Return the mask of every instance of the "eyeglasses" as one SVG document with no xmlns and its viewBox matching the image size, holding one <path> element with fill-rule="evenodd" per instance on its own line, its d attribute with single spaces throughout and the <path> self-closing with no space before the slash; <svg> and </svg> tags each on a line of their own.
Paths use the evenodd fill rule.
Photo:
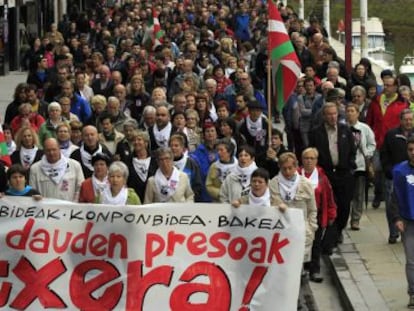
<svg viewBox="0 0 414 311">
<path fill-rule="evenodd" d="M 318 158 L 314 157 L 303 157 L 303 160 L 315 160 Z"/>
</svg>

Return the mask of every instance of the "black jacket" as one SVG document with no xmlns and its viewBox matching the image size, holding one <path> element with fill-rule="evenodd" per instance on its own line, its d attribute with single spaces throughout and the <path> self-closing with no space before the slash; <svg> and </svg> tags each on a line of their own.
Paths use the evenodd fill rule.
<svg viewBox="0 0 414 311">
<path fill-rule="evenodd" d="M 81 165 L 84 176 L 85 180 L 86 179 L 92 176 L 93 172 L 93 170 L 91 170 L 86 166 L 84 164 L 82 160 L 81 155 L 80 148 L 72 152 L 71 156 L 70 154 L 70 158 L 71 158 L 78 161 Z M 102 152 L 111 158 L 112 158 L 112 155 L 105 145 L 101 145 L 102 147 Z M 93 150 L 92 154 L 94 152 Z"/>
<path fill-rule="evenodd" d="M 280 169 L 279 166 L 278 161 L 274 160 L 276 159 L 271 159 L 266 157 L 266 159 L 262 162 L 261 167 L 265 169 L 269 172 L 269 175 L 270 179 L 271 179 L 278 174 Z M 287 148 L 283 145 L 281 145 L 279 150 L 277 153 L 277 157 L 286 152 L 288 152 Z"/>
<path fill-rule="evenodd" d="M 243 120 L 240 126 L 239 133 L 243 135 L 246 140 L 246 144 L 252 146 L 255 150 L 256 156 L 255 154 L 255 159 L 258 166 L 261 167 L 263 162 L 266 157 L 266 153 L 268 146 L 268 123 L 266 119 L 262 116 L 262 135 L 255 137 L 251 136 L 248 130 L 246 120 L 247 119 Z"/>
<path fill-rule="evenodd" d="M 128 187 L 133 188 L 139 197 L 142 203 L 143 202 L 144 202 L 145 193 L 147 182 L 147 181 L 150 177 L 155 175 L 155 173 L 158 167 L 158 165 L 154 157 L 151 158 L 149 166 L 146 180 L 142 180 L 137 173 L 132 162 L 133 158 L 132 154 L 127 161 L 126 163 L 128 167 L 129 171 L 129 175 L 127 183 Z"/>
<path fill-rule="evenodd" d="M 403 161 L 408 160 L 407 149 L 406 144 L 407 138 L 403 133 L 401 126 L 390 130 L 386 133 L 383 144 L 380 150 L 380 158 L 383 170 L 385 175 L 387 179 L 392 179 L 392 170 L 395 165 Z M 412 135 L 414 132 L 414 130 L 411 130 L 408 136 Z"/>
<path fill-rule="evenodd" d="M 334 168 L 329 149 L 329 141 L 324 122 L 323 124 L 311 130 L 309 134 L 309 147 L 314 147 L 319 151 L 318 165 L 322 167 L 328 175 L 332 172 L 339 171 L 348 171 L 350 172 L 356 168 L 355 160 L 357 148 L 356 148 L 353 135 L 350 129 L 347 125 L 338 123 L 338 165 Z"/>
</svg>

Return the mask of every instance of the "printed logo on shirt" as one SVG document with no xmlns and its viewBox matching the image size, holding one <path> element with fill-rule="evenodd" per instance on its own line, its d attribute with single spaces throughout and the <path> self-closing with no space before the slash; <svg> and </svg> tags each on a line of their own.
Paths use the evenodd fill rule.
<svg viewBox="0 0 414 311">
<path fill-rule="evenodd" d="M 411 185 L 412 186 L 414 186 L 414 175 L 407 175 L 406 178 L 407 183 Z"/>
</svg>

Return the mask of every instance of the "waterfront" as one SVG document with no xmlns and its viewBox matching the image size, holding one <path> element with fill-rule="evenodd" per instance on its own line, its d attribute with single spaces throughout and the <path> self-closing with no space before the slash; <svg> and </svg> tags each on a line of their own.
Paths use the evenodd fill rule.
<svg viewBox="0 0 414 311">
<path fill-rule="evenodd" d="M 412 19 L 414 0 L 368 0 L 368 17 L 378 17 L 382 20 L 387 42 L 386 43 L 390 50 L 394 50 L 394 66 L 397 71 L 404 57 L 408 54 L 414 54 L 414 37 L 413 33 L 414 27 L 414 19 Z M 330 5 L 330 13 L 331 33 L 334 38 L 337 38 L 336 32 L 338 21 L 345 18 L 344 14 L 345 10 L 344 0 L 331 0 Z M 305 17 L 312 13 L 322 17 L 322 9 L 323 1 L 319 0 L 312 3 L 305 1 Z M 360 18 L 360 0 L 352 0 L 352 18 Z M 297 4 L 291 1 L 291 3 L 294 7 Z"/>
</svg>

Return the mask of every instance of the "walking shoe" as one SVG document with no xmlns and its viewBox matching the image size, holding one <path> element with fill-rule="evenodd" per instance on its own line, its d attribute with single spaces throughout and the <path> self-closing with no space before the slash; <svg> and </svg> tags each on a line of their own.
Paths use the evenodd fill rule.
<svg viewBox="0 0 414 311">
<path fill-rule="evenodd" d="M 398 235 L 396 236 L 389 236 L 388 243 L 391 244 L 396 244 L 399 237 Z"/>
<path fill-rule="evenodd" d="M 379 208 L 381 201 L 377 200 L 379 199 L 374 199 L 372 203 L 372 207 L 375 209 Z"/>
<path fill-rule="evenodd" d="M 309 277 L 310 281 L 317 283 L 319 283 L 323 282 L 323 278 L 321 274 L 319 273 L 310 273 L 310 276 Z"/>
<path fill-rule="evenodd" d="M 343 233 L 340 233 L 337 240 L 337 244 L 342 244 L 344 240 L 344 238 Z"/>
<path fill-rule="evenodd" d="M 359 223 L 355 222 L 354 222 L 352 223 L 351 224 L 351 230 L 357 231 L 360 230 Z"/>
<path fill-rule="evenodd" d="M 409 299 L 409 301 L 407 305 L 407 308 L 412 309 L 414 309 L 414 295 L 411 295 Z"/>
</svg>

